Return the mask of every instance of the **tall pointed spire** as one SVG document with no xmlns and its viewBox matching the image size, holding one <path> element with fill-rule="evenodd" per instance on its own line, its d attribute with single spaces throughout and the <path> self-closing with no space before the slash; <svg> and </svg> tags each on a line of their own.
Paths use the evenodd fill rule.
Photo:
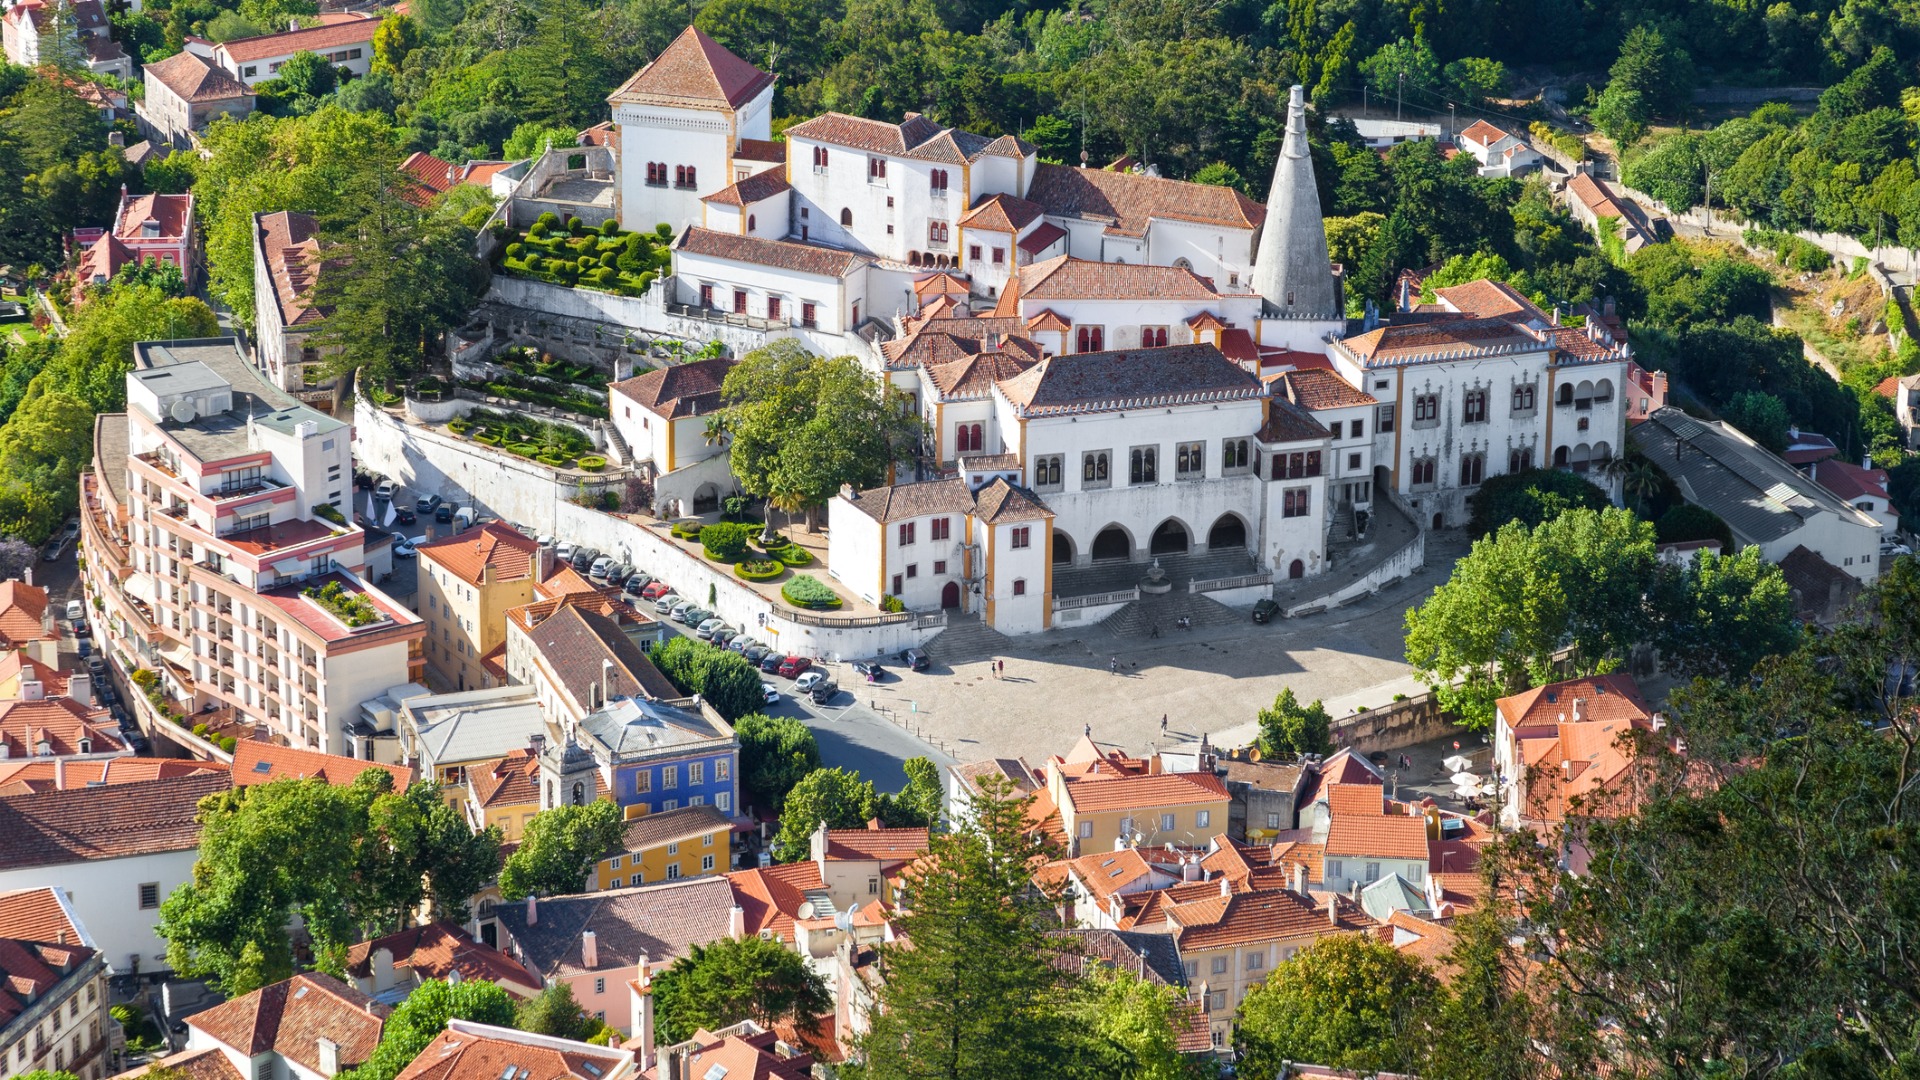
<svg viewBox="0 0 1920 1080">
<path fill-rule="evenodd" d="M 1286 133 L 1266 206 L 1266 216 L 1253 274 L 1254 290 L 1263 297 L 1268 315 L 1335 318 L 1342 316 L 1334 283 L 1306 132 L 1304 89 L 1296 84 L 1291 89 Z"/>
</svg>

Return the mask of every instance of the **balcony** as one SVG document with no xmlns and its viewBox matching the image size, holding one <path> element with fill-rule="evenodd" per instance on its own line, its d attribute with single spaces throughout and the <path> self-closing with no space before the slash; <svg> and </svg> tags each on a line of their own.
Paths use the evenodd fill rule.
<svg viewBox="0 0 1920 1080">
<path fill-rule="evenodd" d="M 291 486 L 269 477 L 261 476 L 242 481 L 222 485 L 206 494 L 218 503 L 242 499 L 265 492 L 284 489 Z"/>
<path fill-rule="evenodd" d="M 132 456 L 136 459 L 151 466 L 164 475 L 179 480 L 179 473 L 161 457 L 157 451 L 149 451 L 149 452 Z"/>
</svg>

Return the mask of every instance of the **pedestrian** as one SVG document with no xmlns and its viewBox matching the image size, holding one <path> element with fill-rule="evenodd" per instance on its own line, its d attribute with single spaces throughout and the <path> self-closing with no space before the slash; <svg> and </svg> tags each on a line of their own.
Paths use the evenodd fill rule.
<svg viewBox="0 0 1920 1080">
<path fill-rule="evenodd" d="M 1004 678 L 1004 659 L 997 661 L 998 677 Z"/>
<path fill-rule="evenodd" d="M 990 675 L 991 673 L 997 680 L 998 676 L 998 671 L 996 662 L 990 659 L 989 664 Z"/>
<path fill-rule="evenodd" d="M 1164 714 L 1160 723 L 1160 730 L 1163 737 L 1167 734 L 1169 719 L 1167 714 Z"/>
<path fill-rule="evenodd" d="M 1118 666 L 1117 656 L 1110 656 L 1109 668 L 1110 674 L 1117 674 Z"/>
</svg>

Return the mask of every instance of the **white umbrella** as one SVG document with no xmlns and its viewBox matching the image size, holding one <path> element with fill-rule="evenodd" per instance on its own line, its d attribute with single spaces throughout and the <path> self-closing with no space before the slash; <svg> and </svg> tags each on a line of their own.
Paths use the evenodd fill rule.
<svg viewBox="0 0 1920 1080">
<path fill-rule="evenodd" d="M 1473 763 L 1469 756 L 1457 754 L 1444 759 L 1443 766 L 1451 772 L 1458 773 L 1469 771 L 1472 767 Z"/>
<path fill-rule="evenodd" d="M 1458 787 L 1470 789 L 1475 788 L 1483 782 L 1481 778 L 1470 772 L 1461 771 L 1453 774 L 1451 778 L 1452 783 Z"/>
</svg>

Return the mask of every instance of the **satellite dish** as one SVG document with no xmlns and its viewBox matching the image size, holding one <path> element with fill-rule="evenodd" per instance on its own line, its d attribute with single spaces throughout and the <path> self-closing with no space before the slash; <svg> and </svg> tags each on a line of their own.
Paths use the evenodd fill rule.
<svg viewBox="0 0 1920 1080">
<path fill-rule="evenodd" d="M 807 920 L 814 918 L 814 904 L 810 901 L 803 901 L 798 907 L 796 914 L 800 919 Z"/>
<path fill-rule="evenodd" d="M 1249 750 L 1248 757 L 1251 762 L 1258 763 L 1261 759 L 1261 751 L 1256 747 Z"/>
<path fill-rule="evenodd" d="M 183 398 L 174 402 L 169 408 L 169 414 L 174 421 L 184 424 L 193 421 L 198 414 L 192 401 Z"/>
</svg>

